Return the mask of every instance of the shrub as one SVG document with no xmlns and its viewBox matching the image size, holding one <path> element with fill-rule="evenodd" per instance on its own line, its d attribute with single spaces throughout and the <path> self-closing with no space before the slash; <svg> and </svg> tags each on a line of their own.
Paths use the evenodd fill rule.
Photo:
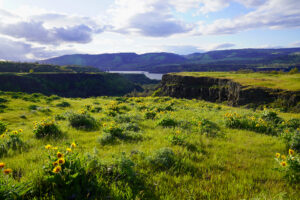
<svg viewBox="0 0 300 200">
<path fill-rule="evenodd" d="M 104 126 L 104 127 L 103 131 L 107 133 L 110 133 L 112 136 L 117 137 L 122 137 L 124 130 L 121 126 L 120 128 L 120 125 L 113 123 L 111 124 L 107 125 L 109 126 Z"/>
<path fill-rule="evenodd" d="M 62 135 L 62 131 L 60 130 L 58 126 L 55 122 L 56 121 L 52 120 L 48 119 L 49 120 L 43 120 L 38 123 L 39 122 L 35 122 L 34 129 L 33 131 L 35 135 L 37 138 L 52 137 L 57 137 Z"/>
<path fill-rule="evenodd" d="M 259 133 L 263 133 L 273 135 L 277 135 L 279 132 L 278 128 L 280 128 L 280 124 L 274 124 L 274 122 L 270 120 L 275 116 L 267 116 L 266 119 L 268 120 L 264 120 L 262 117 L 252 116 L 240 116 L 240 115 L 236 113 L 232 114 L 230 113 L 226 113 L 225 116 L 225 122 L 226 126 L 230 128 L 243 129 L 254 131 Z"/>
<path fill-rule="evenodd" d="M 49 146 L 48 155 L 49 159 L 47 165 L 43 169 L 43 176 L 35 180 L 34 188 L 32 192 L 34 197 L 35 196 L 39 198 L 44 197 L 52 197 L 56 199 L 97 199 L 101 195 L 106 196 L 100 193 L 107 191 L 106 190 L 102 190 L 101 186 L 98 182 L 95 167 L 99 167 L 100 165 L 99 161 L 95 159 L 93 160 L 88 160 L 87 157 L 80 157 L 78 153 L 74 153 L 74 150 L 69 151 L 63 150 L 58 151 L 52 150 Z"/>
<path fill-rule="evenodd" d="M 77 114 L 75 113 L 71 113 L 68 117 L 69 122 L 71 126 L 77 129 L 90 131 L 95 130 L 98 128 L 98 125 L 96 121 L 93 117 L 86 113 Z"/>
<path fill-rule="evenodd" d="M 0 121 L 0 134 L 4 133 L 6 131 L 7 127 L 7 126 L 4 122 Z"/>
<path fill-rule="evenodd" d="M 131 122 L 131 117 L 128 115 L 120 115 L 116 116 L 114 120 L 119 123 L 127 123 Z"/>
<path fill-rule="evenodd" d="M 8 102 L 8 100 L 3 98 L 0 98 L 0 103 L 4 103 Z"/>
<path fill-rule="evenodd" d="M 158 150 L 157 150 L 153 156 L 149 158 L 150 163 L 151 163 L 154 168 L 162 170 L 166 170 L 170 168 L 174 165 L 175 161 L 175 155 L 173 151 L 169 148 L 162 148 Z"/>
<path fill-rule="evenodd" d="M 122 126 L 123 129 L 129 131 L 137 132 L 141 129 L 139 127 L 136 123 L 132 123 L 131 122 L 124 124 Z"/>
<path fill-rule="evenodd" d="M 98 141 L 101 145 L 105 145 L 114 143 L 114 142 L 116 139 L 112 134 L 104 132 L 101 138 L 100 136 L 98 139 Z"/>
<path fill-rule="evenodd" d="M 168 137 L 168 139 L 172 145 L 176 145 L 183 146 L 186 144 L 185 137 L 178 135 L 172 135 Z"/>
<path fill-rule="evenodd" d="M 58 107 L 70 107 L 71 105 L 71 104 L 65 101 L 62 102 L 55 105 Z"/>
<path fill-rule="evenodd" d="M 279 171 L 285 174 L 284 175 L 284 176 L 288 181 L 298 183 L 300 182 L 300 158 L 299 154 L 298 154 L 291 149 L 289 149 L 289 155 L 285 156 L 286 155 L 281 155 L 278 153 L 276 153 L 276 158 L 275 158 L 277 162 L 280 166 L 279 168 L 275 168 Z"/>
<path fill-rule="evenodd" d="M 159 125 L 165 127 L 173 127 L 173 128 L 178 125 L 178 122 L 175 120 L 168 117 L 161 119 L 158 124 Z"/>
<path fill-rule="evenodd" d="M 154 119 L 156 116 L 156 112 L 152 111 L 147 111 L 144 116 L 146 120 L 147 119 Z"/>
<path fill-rule="evenodd" d="M 283 120 L 279 117 L 278 116 L 276 112 L 268 110 L 265 109 L 262 114 L 262 117 L 260 117 L 264 120 L 268 121 L 272 123 L 278 124 L 283 122 Z"/>
<path fill-rule="evenodd" d="M 98 106 L 94 107 L 93 106 L 91 110 L 90 111 L 90 112 L 94 113 L 98 113 L 103 110 L 102 109 L 102 108 Z"/>
<path fill-rule="evenodd" d="M 198 128 L 201 134 L 203 134 L 210 137 L 215 137 L 221 134 L 219 132 L 219 127 L 214 123 L 206 119 L 201 119 L 198 123 Z"/>
<path fill-rule="evenodd" d="M 30 110 L 37 110 L 38 108 L 38 106 L 36 105 L 31 105 L 27 108 Z"/>
<path fill-rule="evenodd" d="M 299 154 L 300 152 L 300 133 L 299 131 L 295 131 L 292 137 L 291 136 L 290 148 L 296 150 Z"/>
<path fill-rule="evenodd" d="M 57 121 L 62 120 L 66 120 L 66 116 L 62 114 L 59 114 L 55 115 L 55 120 Z"/>
<path fill-rule="evenodd" d="M 140 129 L 135 124 L 129 123 L 131 124 L 121 125 L 113 123 L 112 123 L 108 125 L 106 124 L 104 124 L 103 132 L 102 136 L 98 138 L 98 142 L 102 145 L 111 144 L 115 142 L 117 140 L 129 140 L 134 141 L 141 140 L 142 138 L 141 134 L 137 133 L 135 133 Z M 132 132 L 133 131 L 134 131 L 136 132 Z"/>
<path fill-rule="evenodd" d="M 295 129 L 300 128 L 300 119 L 291 119 L 286 122 L 286 126 L 292 129 Z"/>
<path fill-rule="evenodd" d="M 18 131 L 13 131 L 9 133 L 7 133 L 7 132 L 1 135 L 0 136 L 0 157 L 5 156 L 7 155 L 10 150 L 15 151 L 21 152 L 21 151 L 26 149 L 27 148 L 27 144 L 21 139 L 21 135 L 22 131 L 21 129 Z"/>
</svg>

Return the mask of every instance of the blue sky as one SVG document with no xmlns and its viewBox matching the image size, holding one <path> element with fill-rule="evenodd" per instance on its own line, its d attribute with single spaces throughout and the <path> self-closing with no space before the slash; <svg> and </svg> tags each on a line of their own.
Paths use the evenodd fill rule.
<svg viewBox="0 0 300 200">
<path fill-rule="evenodd" d="M 181 54 L 186 54 L 213 50 L 247 48 L 267 48 L 300 47 L 300 0 L 294 0 L 162 0 L 40 0 L 0 0 L 0 60 L 8 60 L 23 61 L 43 59 L 67 54 L 80 53 L 98 54 L 103 53 L 130 52 L 142 53 L 151 52 L 171 52 Z"/>
</svg>

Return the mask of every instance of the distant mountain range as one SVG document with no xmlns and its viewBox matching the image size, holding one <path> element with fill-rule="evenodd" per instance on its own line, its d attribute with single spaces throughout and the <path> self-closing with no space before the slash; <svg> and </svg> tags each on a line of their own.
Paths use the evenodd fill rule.
<svg viewBox="0 0 300 200">
<path fill-rule="evenodd" d="M 82 54 L 66 55 L 41 61 L 39 62 L 45 64 L 64 65 L 92 66 L 104 71 L 114 70 L 117 71 L 146 71 L 158 73 L 176 72 L 183 71 L 226 71 L 242 69 L 255 69 L 259 70 L 264 69 L 284 69 L 295 66 L 300 66 L 300 48 L 286 48 L 282 49 L 247 49 L 225 50 L 213 51 L 202 53 L 196 53 L 184 56 L 171 53 L 148 53 L 139 55 L 135 53 L 119 53 L 94 55 Z"/>
</svg>

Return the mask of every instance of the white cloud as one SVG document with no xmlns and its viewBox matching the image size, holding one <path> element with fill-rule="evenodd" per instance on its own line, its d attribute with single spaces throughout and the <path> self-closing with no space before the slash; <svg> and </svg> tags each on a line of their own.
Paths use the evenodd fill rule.
<svg viewBox="0 0 300 200">
<path fill-rule="evenodd" d="M 264 4 L 260 6 L 255 10 L 245 15 L 232 19 L 219 19 L 208 25 L 199 25 L 197 33 L 200 34 L 233 34 L 238 32 L 243 31 L 260 28 L 278 29 L 289 28 L 295 28 L 300 27 L 300 0 L 269 0 Z"/>
<path fill-rule="evenodd" d="M 134 0 L 117 0 L 114 6 L 109 10 L 109 14 L 111 14 L 112 18 L 110 22 L 112 26 L 114 31 L 121 33 L 128 34 L 128 33 L 154 37 L 165 37 L 180 33 L 187 33 L 192 29 L 191 25 L 177 19 L 172 15 L 171 10 L 172 6 L 169 1 L 151 0 L 146 1 Z"/>
<path fill-rule="evenodd" d="M 24 42 L 11 39 L 7 37 L 1 37 L 0 35 L 0 42 L 1 46 L 0 51 L 0 59 L 2 60 L 23 61 L 29 61 L 57 56 L 62 55 L 68 53 L 75 53 L 76 51 L 68 49 L 64 50 L 52 50 L 45 47 L 36 47 L 31 44 Z"/>
</svg>

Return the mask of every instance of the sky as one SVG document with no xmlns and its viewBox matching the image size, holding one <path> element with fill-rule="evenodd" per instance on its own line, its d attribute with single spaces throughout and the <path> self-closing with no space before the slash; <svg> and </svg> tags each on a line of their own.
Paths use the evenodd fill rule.
<svg viewBox="0 0 300 200">
<path fill-rule="evenodd" d="M 249 48 L 283 48 L 300 47 L 300 0 L 0 0 L 0 60 L 27 61 L 45 59 L 62 55 L 79 53 L 92 54 L 128 52 L 134 52 L 139 54 L 151 52 L 169 52 L 184 55 L 196 52 L 202 52 L 214 50 Z"/>
</svg>

